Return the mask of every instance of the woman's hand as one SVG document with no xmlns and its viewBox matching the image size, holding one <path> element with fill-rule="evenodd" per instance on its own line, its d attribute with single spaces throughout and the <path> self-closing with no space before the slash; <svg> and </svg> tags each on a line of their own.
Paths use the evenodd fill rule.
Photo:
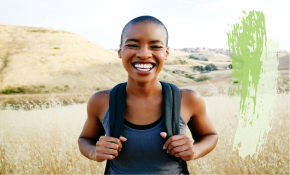
<svg viewBox="0 0 290 175">
<path fill-rule="evenodd" d="M 111 160 L 118 156 L 118 152 L 120 152 L 122 148 L 122 143 L 120 142 L 125 142 L 127 139 L 121 136 L 119 139 L 113 137 L 105 136 L 101 136 L 99 140 L 99 141 L 96 142 L 96 147 L 92 156 L 92 159 L 98 161 L 98 162 L 102 162 L 105 160 Z"/>
<path fill-rule="evenodd" d="M 179 135 L 171 136 L 165 143 L 163 149 L 167 149 L 167 153 L 171 154 L 172 156 L 179 157 L 185 161 L 193 160 L 194 159 L 195 151 L 192 140 L 186 135 L 185 134 L 181 134 Z M 161 132 L 160 135 L 165 139 L 167 135 L 167 133 L 163 132 Z"/>
</svg>

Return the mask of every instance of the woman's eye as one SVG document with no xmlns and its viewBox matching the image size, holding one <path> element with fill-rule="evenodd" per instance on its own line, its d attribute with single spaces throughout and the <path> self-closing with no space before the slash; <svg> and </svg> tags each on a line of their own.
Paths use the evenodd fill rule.
<svg viewBox="0 0 290 175">
<path fill-rule="evenodd" d="M 125 45 L 128 47 L 138 47 L 138 45 Z"/>
<path fill-rule="evenodd" d="M 162 48 L 162 46 L 151 46 L 151 48 Z"/>
</svg>

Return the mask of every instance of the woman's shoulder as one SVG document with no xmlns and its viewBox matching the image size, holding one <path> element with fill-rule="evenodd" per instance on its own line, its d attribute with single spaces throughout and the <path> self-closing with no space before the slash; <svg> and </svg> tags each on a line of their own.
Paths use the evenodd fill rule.
<svg viewBox="0 0 290 175">
<path fill-rule="evenodd" d="M 109 106 L 109 101 L 110 93 L 111 89 L 106 89 L 108 90 L 102 90 L 95 93 L 91 96 L 88 102 L 87 107 L 88 112 L 90 112 L 94 114 L 93 116 L 95 116 L 99 118 L 101 122 Z"/>
<path fill-rule="evenodd" d="M 202 99 L 202 96 L 196 91 L 195 90 L 182 88 L 181 90 L 180 88 L 181 96 L 182 101 L 185 101 L 190 103 L 195 102 L 196 102 Z"/>
<path fill-rule="evenodd" d="M 109 102 L 110 92 L 113 89 L 106 89 L 108 90 L 103 90 L 96 92 L 90 97 L 89 102 L 90 103 L 96 104 L 100 105 L 104 103 Z"/>
<path fill-rule="evenodd" d="M 197 116 L 195 115 L 199 113 L 199 111 L 205 109 L 205 104 L 204 100 L 200 94 L 196 91 L 191 89 L 180 89 L 181 95 L 181 106 L 183 110 L 182 110 L 185 116 L 184 116 L 186 121 L 189 121 L 192 116 Z"/>
</svg>

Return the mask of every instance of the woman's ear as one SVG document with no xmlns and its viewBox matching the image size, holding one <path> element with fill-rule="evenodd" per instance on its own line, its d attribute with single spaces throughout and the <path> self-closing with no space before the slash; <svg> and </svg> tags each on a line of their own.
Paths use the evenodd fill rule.
<svg viewBox="0 0 290 175">
<path fill-rule="evenodd" d="M 121 58 L 121 44 L 120 47 L 118 51 L 118 57 Z"/>
<path fill-rule="evenodd" d="M 169 54 L 169 47 L 167 47 L 166 50 L 166 55 L 165 60 L 168 60 Z"/>
</svg>

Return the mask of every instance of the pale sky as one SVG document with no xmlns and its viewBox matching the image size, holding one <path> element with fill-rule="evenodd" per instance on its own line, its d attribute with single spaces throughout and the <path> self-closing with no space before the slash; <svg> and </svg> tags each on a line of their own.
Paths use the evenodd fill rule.
<svg viewBox="0 0 290 175">
<path fill-rule="evenodd" d="M 151 15 L 161 20 L 167 28 L 169 33 L 169 46 L 173 48 L 196 47 L 219 48 L 228 48 L 226 43 L 227 37 L 226 33 L 232 29 L 227 24 L 234 24 L 240 22 L 239 17 L 243 16 L 242 10 L 249 12 L 250 10 L 261 11 L 265 14 L 266 20 L 266 27 L 267 37 L 275 39 L 279 41 L 281 50 L 290 50 L 290 0 L 284 0 L 203 0 L 104 0 L 24 0 L 0 0 L 0 23 L 5 24 L 51 28 L 63 30 L 77 34 L 87 38 L 101 45 L 110 49 L 117 49 L 119 46 L 121 32 L 126 23 L 137 16 L 146 15 Z"/>
</svg>

